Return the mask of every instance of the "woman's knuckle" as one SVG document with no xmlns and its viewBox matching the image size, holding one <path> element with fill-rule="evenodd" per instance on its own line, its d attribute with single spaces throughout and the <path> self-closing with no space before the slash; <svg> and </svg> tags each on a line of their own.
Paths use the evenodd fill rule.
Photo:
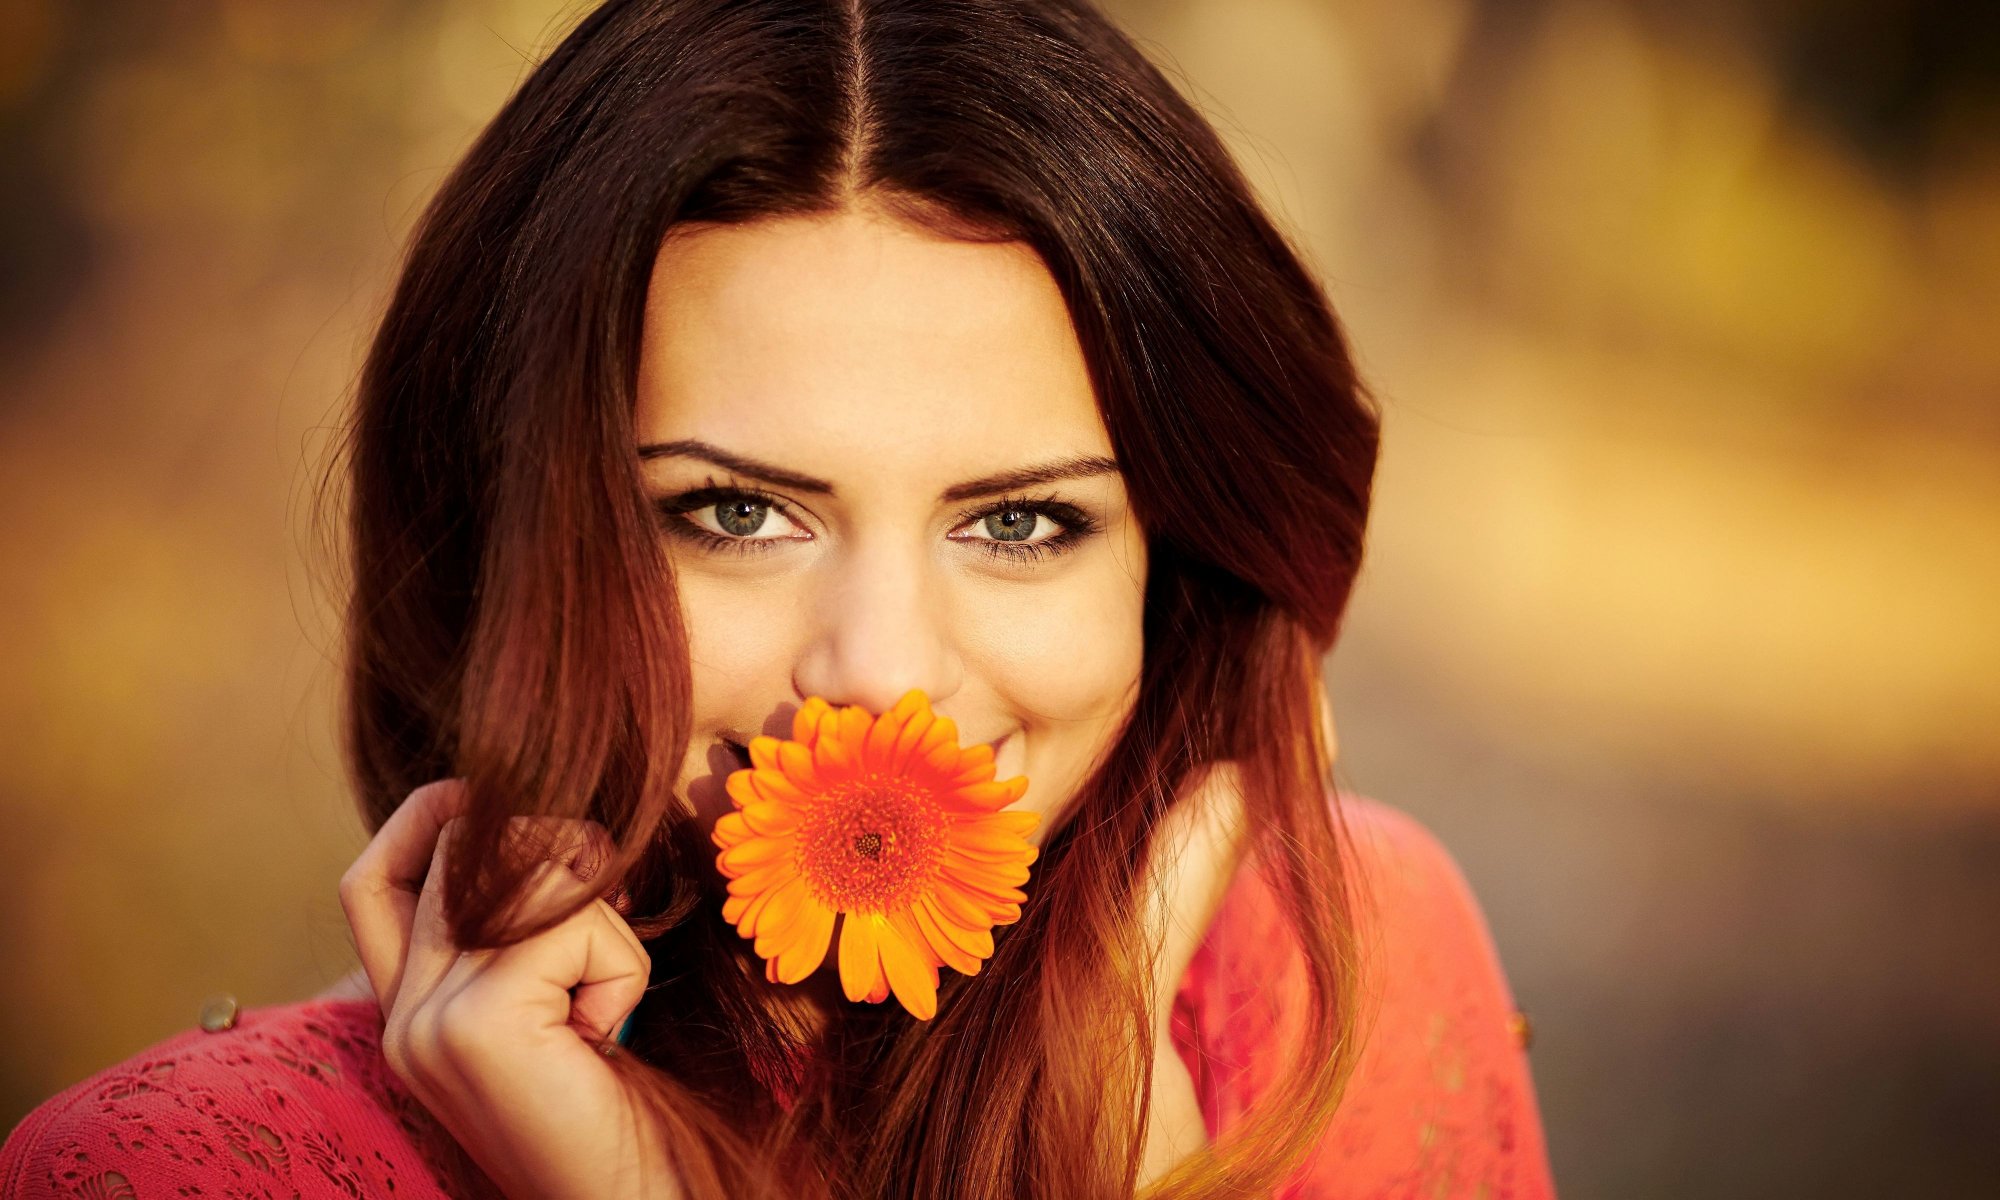
<svg viewBox="0 0 2000 1200">
<path fill-rule="evenodd" d="M 372 872 L 369 868 L 365 858 L 357 858 L 340 875 L 337 886 L 341 895 L 359 894 L 372 877 Z"/>
<path fill-rule="evenodd" d="M 409 1022 L 407 1018 L 393 1018 L 385 1024 L 381 1040 L 381 1046 L 384 1059 L 398 1078 L 408 1082 L 413 1076 L 414 1056 L 412 1052 Z"/>
</svg>

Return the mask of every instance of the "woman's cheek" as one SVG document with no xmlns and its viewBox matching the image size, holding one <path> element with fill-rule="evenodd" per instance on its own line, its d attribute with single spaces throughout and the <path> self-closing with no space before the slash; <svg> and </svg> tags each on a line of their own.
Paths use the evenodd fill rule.
<svg viewBox="0 0 2000 1200">
<path fill-rule="evenodd" d="M 1122 727 L 1136 697 L 1143 656 L 1142 591 L 1123 571 L 1089 571 L 1020 592 L 993 606 L 967 625 L 984 633 L 968 647 L 968 672 L 983 677 L 1013 725 L 1024 733 L 1020 745 L 1004 748 L 999 758 L 1002 775 L 1026 774 L 1031 783 L 1020 807 L 1042 814 L 1043 822 L 1030 839 L 1040 845 L 1066 822 L 1086 773 Z"/>
<path fill-rule="evenodd" d="M 1039 725 L 1095 724 L 1122 710 L 1139 675 L 1143 653 L 1143 589 L 1107 558 L 1044 585 L 983 590 L 977 601 L 979 611 L 965 619 L 968 674 L 983 676 L 990 687 Z"/>
<path fill-rule="evenodd" d="M 742 580 L 706 577 L 695 571 L 684 571 L 678 580 L 681 604 L 688 636 L 695 724 L 698 731 L 715 720 L 729 725 L 728 715 L 769 710 L 774 699 L 790 695 L 791 664 L 786 656 L 797 643 L 796 624 L 802 609 L 786 589 L 767 580 L 751 585 Z"/>
</svg>

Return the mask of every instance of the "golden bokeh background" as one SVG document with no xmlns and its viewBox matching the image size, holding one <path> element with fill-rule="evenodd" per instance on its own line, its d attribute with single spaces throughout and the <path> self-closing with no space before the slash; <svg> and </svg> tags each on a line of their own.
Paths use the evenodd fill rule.
<svg viewBox="0 0 2000 1200">
<path fill-rule="evenodd" d="M 2000 5 L 1855 0 L 1116 0 L 1107 7 L 1216 120 L 1269 204 L 1326 281 L 1386 412 L 1370 556 L 1331 677 L 1347 783 L 1424 819 L 1465 866 L 1537 1036 L 1532 1058 L 1558 1178 L 1568 1197 L 2000 1195 L 2000 9 Z M 201 997 L 223 989 L 254 1005 L 301 999 L 352 965 L 334 882 L 365 840 L 345 798 L 334 734 L 337 557 L 312 505 L 364 346 L 412 221 L 474 132 L 583 9 L 541 0 L 9 0 L 0 15 L 0 789 L 1 1128 L 57 1089 L 192 1024 Z"/>
</svg>

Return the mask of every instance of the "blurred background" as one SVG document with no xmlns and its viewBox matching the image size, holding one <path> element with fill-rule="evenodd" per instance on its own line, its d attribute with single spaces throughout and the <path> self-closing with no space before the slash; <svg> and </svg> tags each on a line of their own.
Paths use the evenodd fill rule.
<svg viewBox="0 0 2000 1200">
<path fill-rule="evenodd" d="M 1273 210 L 1326 281 L 1386 413 L 1370 558 L 1330 677 L 1342 736 L 1342 782 L 1419 816 L 1456 855 L 1483 901 L 1516 995 L 1537 1028 L 1531 1060 L 1565 1197 L 2000 1196 L 2000 219 L 2000 8 L 1986 0 L 1116 0 L 1108 7 L 1219 124 Z M 345 797 L 334 737 L 334 558 L 311 504 L 397 254 L 422 205 L 476 130 L 581 10 L 546 0 L 10 0 L 0 7 L 0 785 L 1 1129 L 52 1092 L 192 1024 L 202 996 L 223 989 L 252 1005 L 303 999 L 352 965 L 334 883 L 366 840 Z"/>
</svg>

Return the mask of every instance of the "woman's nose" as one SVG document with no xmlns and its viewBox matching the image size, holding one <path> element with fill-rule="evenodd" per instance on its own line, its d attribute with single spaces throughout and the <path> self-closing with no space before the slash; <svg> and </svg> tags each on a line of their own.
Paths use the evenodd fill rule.
<svg viewBox="0 0 2000 1200">
<path fill-rule="evenodd" d="M 828 567 L 824 585 L 812 595 L 807 624 L 812 631 L 794 668 L 793 685 L 801 699 L 817 695 L 836 706 L 856 704 L 876 713 L 884 712 L 912 688 L 922 689 L 935 705 L 959 689 L 963 668 L 944 612 L 942 591 L 919 554 L 886 546 L 854 546 L 844 560 Z"/>
</svg>

